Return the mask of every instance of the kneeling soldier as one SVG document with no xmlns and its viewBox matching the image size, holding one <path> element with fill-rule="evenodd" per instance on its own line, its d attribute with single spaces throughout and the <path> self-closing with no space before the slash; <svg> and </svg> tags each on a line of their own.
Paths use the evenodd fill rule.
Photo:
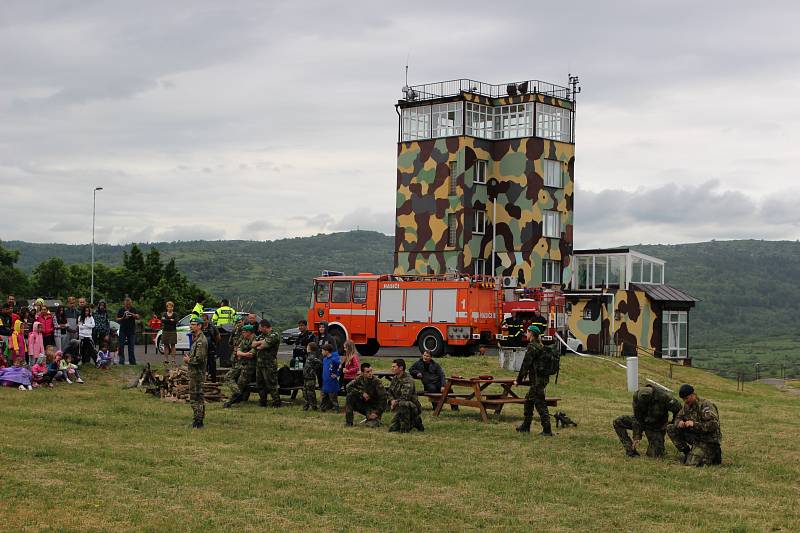
<svg viewBox="0 0 800 533">
<path fill-rule="evenodd" d="M 633 416 L 625 415 L 616 418 L 613 423 L 614 429 L 625 449 L 626 453 L 629 457 L 635 457 L 640 455 L 636 449 L 644 434 L 647 438 L 648 444 L 646 455 L 653 458 L 663 456 L 665 449 L 664 440 L 670 411 L 673 416 L 673 421 L 681 406 L 679 401 L 667 391 L 649 384 L 636 391 L 633 395 Z M 628 433 L 630 429 L 633 434 L 633 441 Z"/>
<path fill-rule="evenodd" d="M 394 376 L 388 390 L 390 400 L 390 409 L 395 413 L 388 431 L 410 432 L 413 427 L 424 432 L 424 428 L 421 417 L 421 408 L 416 393 L 414 380 L 406 371 L 406 362 L 402 359 L 394 359 L 392 365 L 391 370 Z"/>
<path fill-rule="evenodd" d="M 667 426 L 667 433 L 679 451 L 684 454 L 683 462 L 688 466 L 716 465 L 721 464 L 721 451 L 720 442 L 722 437 L 717 407 L 711 401 L 697 397 L 692 385 L 684 384 L 679 388 L 679 395 L 685 402 L 683 407 L 675 417 L 674 423 Z"/>
<path fill-rule="evenodd" d="M 184 356 L 184 362 L 187 363 L 189 379 L 189 401 L 193 411 L 193 428 L 202 428 L 204 425 L 204 395 L 203 388 L 205 379 L 208 351 L 208 346 L 206 338 L 202 332 L 203 320 L 198 317 L 193 317 L 190 321 L 190 327 L 194 338 L 189 354 Z"/>
<path fill-rule="evenodd" d="M 348 384 L 345 406 L 345 426 L 353 426 L 354 411 L 361 413 L 367 417 L 366 426 L 371 427 L 379 427 L 382 414 L 386 408 L 387 393 L 379 379 L 374 377 L 370 363 L 365 362 L 360 365 L 361 373 L 357 378 Z"/>
</svg>

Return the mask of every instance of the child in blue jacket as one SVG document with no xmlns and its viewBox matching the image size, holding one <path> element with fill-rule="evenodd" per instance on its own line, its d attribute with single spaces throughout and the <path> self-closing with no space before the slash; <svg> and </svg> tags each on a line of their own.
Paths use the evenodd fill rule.
<svg viewBox="0 0 800 533">
<path fill-rule="evenodd" d="M 339 383 L 339 373 L 340 361 L 339 354 L 336 352 L 331 344 L 325 344 L 321 349 L 323 357 L 322 364 L 322 383 L 320 409 L 322 411 L 333 410 L 335 413 L 339 411 L 338 399 Z"/>
</svg>

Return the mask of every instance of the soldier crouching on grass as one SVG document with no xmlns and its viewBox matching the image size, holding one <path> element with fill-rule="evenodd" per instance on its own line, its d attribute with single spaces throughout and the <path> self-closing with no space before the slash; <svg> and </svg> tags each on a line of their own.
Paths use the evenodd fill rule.
<svg viewBox="0 0 800 533">
<path fill-rule="evenodd" d="M 192 428 L 204 428 L 204 396 L 203 387 L 205 379 L 208 351 L 208 344 L 205 335 L 202 333 L 203 321 L 200 317 L 193 317 L 190 321 L 190 326 L 193 336 L 194 341 L 189 354 L 184 356 L 184 362 L 188 365 L 189 387 L 189 401 L 193 411 L 193 421 Z"/>
<path fill-rule="evenodd" d="M 381 426 L 381 417 L 386 408 L 387 393 L 380 380 L 374 376 L 370 363 L 365 362 L 360 365 L 361 374 L 348 384 L 345 406 L 345 426 L 353 427 L 354 412 L 358 412 L 367 417 L 365 425 L 372 428 Z"/>
<path fill-rule="evenodd" d="M 717 408 L 713 402 L 698 397 L 690 384 L 682 384 L 679 390 L 679 395 L 684 401 L 684 406 L 674 418 L 674 423 L 667 426 L 667 433 L 679 451 L 684 454 L 683 463 L 688 466 L 721 465 L 721 451 L 720 442 L 722 438 L 718 412 Z"/>
<path fill-rule="evenodd" d="M 680 402 L 667 391 L 649 384 L 636 391 L 633 395 L 633 416 L 627 415 L 620 416 L 614 420 L 613 427 L 625 449 L 627 457 L 636 457 L 640 455 L 636 449 L 644 434 L 647 438 L 648 444 L 646 455 L 653 458 L 662 457 L 665 451 L 664 439 L 670 411 L 674 418 L 681 408 Z M 628 430 L 633 432 L 633 441 L 628 434 Z"/>
</svg>

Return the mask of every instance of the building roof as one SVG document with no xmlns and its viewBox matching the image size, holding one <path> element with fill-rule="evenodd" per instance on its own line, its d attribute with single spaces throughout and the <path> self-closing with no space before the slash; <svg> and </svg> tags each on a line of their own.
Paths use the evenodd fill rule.
<svg viewBox="0 0 800 533">
<path fill-rule="evenodd" d="M 642 290 L 652 301 L 667 302 L 675 302 L 688 303 L 693 306 L 699 300 L 676 288 L 666 284 L 647 284 L 631 283 L 630 287 L 636 290 Z"/>
</svg>

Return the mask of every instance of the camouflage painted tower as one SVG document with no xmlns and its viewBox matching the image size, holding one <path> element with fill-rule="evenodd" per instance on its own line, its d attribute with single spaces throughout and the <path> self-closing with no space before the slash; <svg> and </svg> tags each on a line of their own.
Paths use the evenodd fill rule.
<svg viewBox="0 0 800 533">
<path fill-rule="evenodd" d="M 577 77 L 570 77 L 571 89 L 536 80 L 495 85 L 463 79 L 402 88 L 406 97 L 397 103 L 399 118 L 395 251 L 395 274 L 440 274 L 451 272 L 515 277 L 523 286 L 559 285 L 572 277 L 570 265 L 573 244 L 574 118 Z"/>
</svg>

